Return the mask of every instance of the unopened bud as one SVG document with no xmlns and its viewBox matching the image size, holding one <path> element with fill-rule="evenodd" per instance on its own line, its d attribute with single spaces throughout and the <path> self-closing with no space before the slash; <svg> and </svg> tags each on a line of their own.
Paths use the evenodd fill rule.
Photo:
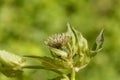
<svg viewBox="0 0 120 80">
<path fill-rule="evenodd" d="M 22 66 L 24 65 L 24 61 L 23 58 L 20 57 L 14 54 L 12 54 L 3 50 L 1 51 L 0 52 L 0 72 L 1 72 L 8 77 L 14 77 L 18 75 L 22 74 L 23 70 L 22 72 Z"/>
</svg>

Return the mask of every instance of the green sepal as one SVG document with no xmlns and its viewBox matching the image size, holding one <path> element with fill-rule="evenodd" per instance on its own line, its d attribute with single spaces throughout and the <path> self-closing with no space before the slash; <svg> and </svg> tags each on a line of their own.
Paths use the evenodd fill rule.
<svg viewBox="0 0 120 80">
<path fill-rule="evenodd" d="M 68 34 L 72 35 L 71 36 L 71 44 L 70 42 L 71 46 L 72 52 L 73 57 L 74 55 L 79 53 L 80 55 L 81 51 L 84 52 L 87 50 L 88 50 L 88 45 L 87 40 L 83 37 L 81 33 L 77 31 L 72 27 L 71 27 L 69 23 L 67 24 L 68 28 Z"/>
<path fill-rule="evenodd" d="M 84 53 L 85 54 L 88 49 L 88 45 L 87 40 L 83 37 L 81 33 L 77 34 L 79 35 L 78 44 L 79 44 L 78 49 L 79 54 Z"/>
<path fill-rule="evenodd" d="M 76 55 L 74 59 L 74 63 L 75 62 L 74 64 L 75 70 L 77 72 L 82 69 L 85 68 L 90 61 L 92 59 L 86 54 L 81 54 L 83 55 L 78 56 L 80 55 Z"/>
<path fill-rule="evenodd" d="M 56 57 L 66 58 L 68 55 L 69 54 L 65 51 L 60 49 L 49 47 L 51 48 L 49 48 L 53 56 Z"/>
<path fill-rule="evenodd" d="M 78 49 L 78 39 L 79 41 L 78 37 L 78 33 L 68 22 L 67 24 L 68 29 L 67 33 L 71 36 L 71 40 L 69 45 L 70 45 L 71 54 L 70 52 L 72 58 L 76 53 Z"/>
<path fill-rule="evenodd" d="M 92 50 L 90 52 L 92 57 L 96 55 L 99 51 L 101 51 L 103 45 L 104 39 L 104 34 L 103 36 L 104 30 L 103 28 L 97 37 L 96 40 L 96 41 L 93 46 Z"/>
</svg>

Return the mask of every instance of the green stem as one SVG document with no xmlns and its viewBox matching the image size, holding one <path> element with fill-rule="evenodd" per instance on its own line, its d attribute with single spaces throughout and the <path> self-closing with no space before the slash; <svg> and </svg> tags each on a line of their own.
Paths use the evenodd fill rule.
<svg viewBox="0 0 120 80">
<path fill-rule="evenodd" d="M 73 68 L 72 67 L 71 78 L 70 80 L 75 80 L 75 69 Z"/>
<path fill-rule="evenodd" d="M 62 74 L 62 77 L 64 77 L 59 80 L 69 80 L 69 78 L 66 74 Z"/>
</svg>

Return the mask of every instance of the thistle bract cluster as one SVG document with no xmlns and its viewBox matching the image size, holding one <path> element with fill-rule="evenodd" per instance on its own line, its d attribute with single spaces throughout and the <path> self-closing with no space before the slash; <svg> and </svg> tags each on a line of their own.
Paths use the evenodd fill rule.
<svg viewBox="0 0 120 80">
<path fill-rule="evenodd" d="M 58 34 L 56 34 L 49 38 L 46 43 L 48 45 L 52 55 L 53 55 L 53 57 L 67 63 L 69 65 L 65 65 L 68 66 L 70 68 L 74 67 L 76 72 L 83 68 L 88 64 L 92 57 L 94 57 L 97 53 L 98 52 L 102 49 L 102 45 L 104 40 L 103 37 L 103 30 L 104 32 L 103 28 L 102 30 L 96 39 L 96 41 L 92 49 L 91 50 L 88 46 L 88 43 L 86 39 L 83 37 L 81 33 L 76 30 L 72 27 L 71 26 L 70 24 L 67 24 L 68 29 L 66 33 Z"/>
</svg>

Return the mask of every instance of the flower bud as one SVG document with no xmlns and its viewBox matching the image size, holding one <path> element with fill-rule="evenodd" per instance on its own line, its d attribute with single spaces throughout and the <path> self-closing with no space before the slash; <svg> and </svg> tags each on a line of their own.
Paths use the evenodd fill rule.
<svg viewBox="0 0 120 80">
<path fill-rule="evenodd" d="M 1 72 L 8 77 L 14 77 L 19 75 L 22 74 L 23 70 L 22 72 L 22 67 L 24 64 L 24 62 L 23 58 L 20 57 L 14 54 L 12 54 L 3 50 L 1 51 L 0 52 L 0 72 Z"/>
<path fill-rule="evenodd" d="M 68 53 L 62 50 L 54 48 L 50 48 L 51 51 L 53 56 L 58 57 L 67 57 L 68 55 Z"/>
<path fill-rule="evenodd" d="M 64 33 L 60 34 L 56 34 L 49 38 L 48 41 L 44 42 L 50 47 L 57 48 L 60 48 L 67 44 L 70 38 L 70 36 L 68 34 Z"/>
</svg>

